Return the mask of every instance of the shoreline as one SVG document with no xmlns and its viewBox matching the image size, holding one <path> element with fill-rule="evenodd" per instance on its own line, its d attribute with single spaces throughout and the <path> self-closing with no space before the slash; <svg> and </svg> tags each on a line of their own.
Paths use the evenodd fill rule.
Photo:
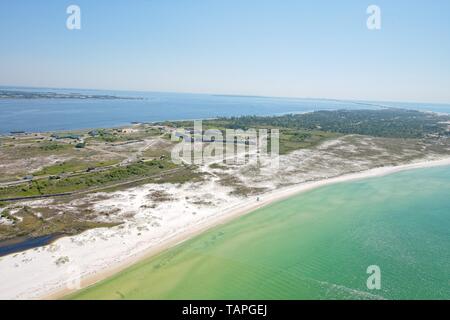
<svg viewBox="0 0 450 320">
<path fill-rule="evenodd" d="M 150 258 L 182 243 L 189 240 L 202 233 L 217 227 L 256 210 L 276 202 L 281 201 L 304 192 L 329 185 L 357 180 L 383 176 L 409 170 L 433 167 L 450 165 L 450 157 L 437 160 L 431 160 L 395 166 L 381 167 L 371 169 L 342 175 L 315 181 L 306 182 L 301 184 L 291 186 L 250 198 L 223 210 L 209 219 L 190 226 L 157 243 L 152 246 L 125 259 L 91 274 L 85 276 L 80 279 L 80 287 L 76 289 L 70 289 L 64 286 L 54 289 L 34 298 L 37 299 L 60 299 L 93 285 L 118 273 L 137 263 Z M 255 200 L 258 196 L 259 201 Z"/>
</svg>

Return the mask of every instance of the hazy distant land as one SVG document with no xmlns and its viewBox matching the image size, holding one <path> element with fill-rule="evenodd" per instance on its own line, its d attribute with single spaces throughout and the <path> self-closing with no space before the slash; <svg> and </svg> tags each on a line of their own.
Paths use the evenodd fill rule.
<svg viewBox="0 0 450 320">
<path fill-rule="evenodd" d="M 74 93 L 67 93 L 45 92 L 33 92 L 27 91 L 5 90 L 0 90 L 0 99 L 81 99 L 85 100 L 85 99 L 118 100 L 142 100 L 145 98 L 139 97 L 126 97 L 111 95 L 88 94 Z"/>
</svg>

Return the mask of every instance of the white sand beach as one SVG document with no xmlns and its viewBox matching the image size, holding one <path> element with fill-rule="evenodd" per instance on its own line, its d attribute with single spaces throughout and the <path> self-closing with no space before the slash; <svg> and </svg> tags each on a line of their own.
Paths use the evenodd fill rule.
<svg viewBox="0 0 450 320">
<path fill-rule="evenodd" d="M 269 191 L 258 196 L 246 198 L 230 195 L 228 187 L 217 184 L 212 180 L 207 182 L 178 185 L 165 184 L 161 185 L 151 184 L 108 194 L 108 198 L 95 203 L 96 209 L 112 212 L 123 217 L 129 217 L 124 224 L 111 228 L 92 229 L 75 236 L 61 238 L 50 245 L 25 251 L 0 258 L 0 299 L 26 299 L 59 298 L 80 288 L 90 285 L 126 268 L 135 263 L 189 239 L 213 227 L 224 223 L 274 202 L 287 198 L 293 195 L 326 185 L 385 175 L 405 170 L 437 166 L 450 165 L 450 158 L 445 158 L 390 167 L 382 167 L 299 184 Z M 166 201 L 155 206 L 148 206 L 148 192 L 163 192 L 171 197 L 170 201 Z"/>
</svg>

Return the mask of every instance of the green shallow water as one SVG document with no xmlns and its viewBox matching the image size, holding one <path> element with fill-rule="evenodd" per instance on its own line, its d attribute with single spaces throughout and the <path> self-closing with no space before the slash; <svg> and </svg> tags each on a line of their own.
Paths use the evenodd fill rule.
<svg viewBox="0 0 450 320">
<path fill-rule="evenodd" d="M 77 293 L 70 298 L 83 299 L 329 299 L 450 299 L 450 167 L 438 167 L 401 172 L 387 176 L 327 186 L 278 202 L 205 233 L 163 253 L 140 263 L 98 284 Z M 368 290 L 366 286 L 367 277 L 366 270 L 369 265 L 378 265 L 381 270 L 381 290 Z"/>
</svg>

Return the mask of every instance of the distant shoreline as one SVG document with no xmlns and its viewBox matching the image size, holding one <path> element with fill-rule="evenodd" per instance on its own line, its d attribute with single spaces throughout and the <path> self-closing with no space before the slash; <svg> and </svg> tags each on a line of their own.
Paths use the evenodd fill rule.
<svg viewBox="0 0 450 320">
<path fill-rule="evenodd" d="M 59 99 L 82 100 L 144 100 L 144 97 L 127 97 L 114 95 L 104 94 L 85 94 L 73 92 L 67 93 L 61 93 L 46 91 L 31 91 L 9 90 L 0 88 L 0 100 L 13 100 L 24 99 L 28 100 L 37 99 Z"/>
<path fill-rule="evenodd" d="M 19 135 L 29 135 L 54 133 L 67 132 L 71 132 L 88 131 L 102 129 L 122 129 L 131 126 L 143 124 L 146 125 L 154 125 L 163 122 L 172 122 L 197 121 L 203 121 L 216 120 L 223 117 L 221 116 L 214 117 L 194 118 L 160 120 L 150 121 L 130 121 L 115 125 L 107 126 L 90 127 L 73 129 L 65 129 L 34 131 L 20 130 L 0 133 L 0 137 L 13 137 Z M 339 109 L 334 110 L 318 110 L 296 111 L 279 113 L 267 115 L 260 115 L 256 117 L 279 117 L 289 115 L 293 115 L 306 114 L 321 111 L 338 111 Z M 438 116 L 448 116 L 450 113 L 430 111 L 426 110 L 389 107 L 390 106 L 372 105 L 379 108 L 379 110 L 386 109 L 397 109 L 415 111 L 425 113 L 434 114 Z M 371 110 L 369 109 L 344 109 L 343 110 L 353 111 L 356 110 Z M 239 115 L 241 116 L 236 116 L 237 118 L 249 116 L 251 115 Z M 225 116 L 222 118 L 230 118 L 230 116 Z"/>
<path fill-rule="evenodd" d="M 136 90 L 114 89 L 95 88 L 67 87 L 30 86 L 24 85 L 0 85 L 0 91 L 3 90 L 19 91 L 23 90 L 46 91 L 50 90 L 59 91 L 77 91 L 100 92 L 108 92 L 131 93 L 139 95 L 146 94 L 165 94 L 188 95 L 201 95 L 206 96 L 229 97 L 257 98 L 270 99 L 284 99 L 307 100 L 318 100 L 342 102 L 348 102 L 370 104 L 393 103 L 421 104 L 438 105 L 450 105 L 450 101 L 438 101 L 434 102 L 428 101 L 417 101 L 397 100 L 393 101 L 389 100 L 366 100 L 363 98 L 344 98 L 322 97 L 300 96 L 285 96 L 249 94 L 224 93 L 210 92 L 187 92 L 148 90 Z"/>
<path fill-rule="evenodd" d="M 271 97 L 213 94 L 200 94 L 95 90 L 78 89 L 6 87 L 0 86 L 0 120 L 0 135 L 8 135 L 12 131 L 23 131 L 27 133 L 42 133 L 62 131 L 77 131 L 86 129 L 107 128 L 126 126 L 135 121 L 148 123 L 166 121 L 178 121 L 200 119 L 204 120 L 213 118 L 249 115 L 264 116 L 276 116 L 326 110 L 366 110 L 392 108 L 430 112 L 438 114 L 450 114 L 450 104 L 440 103 L 394 102 L 353 100 L 346 99 Z M 42 97 L 27 99 L 1 98 L 3 92 L 9 92 L 13 94 L 37 96 Z"/>
<path fill-rule="evenodd" d="M 233 207 L 228 208 L 212 218 L 192 226 L 153 246 L 123 261 L 81 279 L 81 290 L 108 278 L 128 268 L 137 263 L 152 257 L 166 250 L 176 246 L 186 241 L 211 229 L 229 222 L 237 218 L 255 211 L 256 210 L 276 202 L 281 201 L 304 192 L 325 186 L 340 183 L 383 176 L 392 174 L 403 171 L 441 166 L 446 166 L 450 165 L 450 158 L 444 158 L 442 159 L 425 161 L 397 166 L 383 167 L 352 173 L 320 180 L 303 183 L 260 195 L 258 201 L 254 197 L 243 202 Z M 61 287 L 39 297 L 45 299 L 57 299 L 62 298 L 78 291 Z"/>
</svg>

